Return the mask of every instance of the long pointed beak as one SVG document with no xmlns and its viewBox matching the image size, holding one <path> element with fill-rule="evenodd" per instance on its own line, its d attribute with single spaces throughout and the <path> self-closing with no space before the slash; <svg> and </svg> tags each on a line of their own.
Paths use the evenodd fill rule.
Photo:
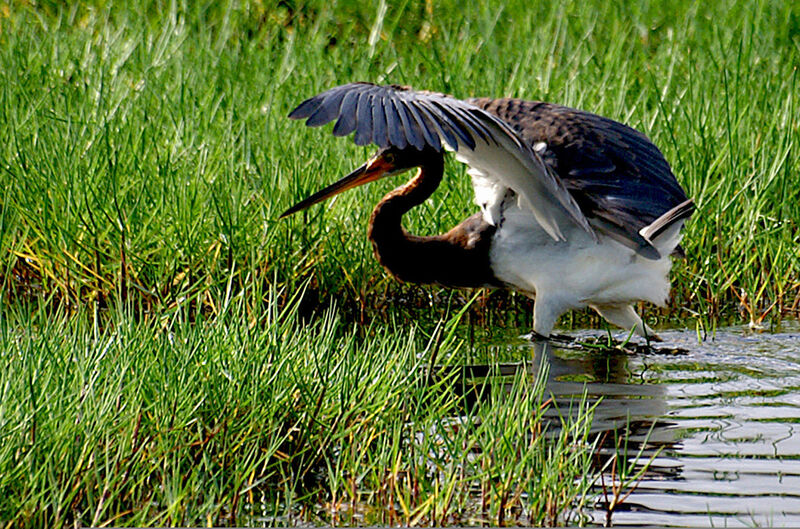
<svg viewBox="0 0 800 529">
<path fill-rule="evenodd" d="M 380 156 L 367 162 L 343 178 L 306 198 L 293 206 L 280 215 L 280 219 L 307 208 L 328 198 L 353 188 L 379 179 L 384 176 L 393 169 L 393 166 Z"/>
</svg>

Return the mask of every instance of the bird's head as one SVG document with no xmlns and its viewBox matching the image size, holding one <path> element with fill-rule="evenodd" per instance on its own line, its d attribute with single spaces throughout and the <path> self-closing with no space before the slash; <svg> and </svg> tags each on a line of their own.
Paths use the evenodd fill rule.
<svg viewBox="0 0 800 529">
<path fill-rule="evenodd" d="M 307 208 L 328 198 L 350 189 L 375 181 L 382 178 L 399 174 L 416 167 L 424 166 L 430 163 L 441 163 L 443 154 L 428 146 L 420 150 L 411 146 L 401 149 L 393 146 L 389 146 L 380 150 L 364 164 L 343 178 L 306 198 L 285 211 L 281 216 L 282 218 Z"/>
</svg>

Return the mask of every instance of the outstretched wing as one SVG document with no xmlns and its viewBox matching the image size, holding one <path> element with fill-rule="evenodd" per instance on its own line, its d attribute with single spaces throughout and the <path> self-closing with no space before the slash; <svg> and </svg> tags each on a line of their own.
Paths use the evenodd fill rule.
<svg viewBox="0 0 800 529">
<path fill-rule="evenodd" d="M 564 240 L 559 224 L 569 218 L 589 233 L 594 233 L 578 204 L 557 174 L 552 171 L 526 141 L 503 120 L 476 106 L 443 94 L 417 91 L 395 85 L 381 86 L 368 83 L 351 83 L 330 89 L 303 102 L 288 115 L 293 119 L 307 119 L 307 126 L 318 126 L 337 120 L 332 133 L 337 136 L 344 136 L 354 132 L 354 142 L 359 145 L 373 143 L 383 148 L 391 145 L 400 148 L 411 146 L 420 150 L 427 146 L 439 151 L 444 147 L 458 152 L 458 159 L 468 164 L 475 173 L 490 177 L 504 189 L 495 196 L 502 198 L 507 187 L 520 196 L 520 202 L 529 208 L 542 228 L 556 240 Z M 494 219 L 485 211 L 493 205 L 481 204 L 490 224 Z"/>
<path fill-rule="evenodd" d="M 511 99 L 476 98 L 466 101 L 491 113 L 510 125 L 524 141 L 534 148 L 565 185 L 595 228 L 647 256 L 654 249 L 651 245 L 667 224 L 677 222 L 691 215 L 694 208 L 676 179 L 662 153 L 645 135 L 621 123 L 587 112 L 549 103 Z"/>
</svg>

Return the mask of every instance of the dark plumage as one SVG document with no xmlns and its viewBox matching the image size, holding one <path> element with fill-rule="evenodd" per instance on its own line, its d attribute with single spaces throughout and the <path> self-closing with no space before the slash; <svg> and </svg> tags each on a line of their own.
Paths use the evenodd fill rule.
<svg viewBox="0 0 800 529">
<path fill-rule="evenodd" d="M 391 154 L 394 158 L 393 165 L 399 169 L 419 166 L 423 168 L 411 181 L 387 194 L 374 209 L 370 220 L 368 234 L 379 262 L 395 277 L 406 282 L 438 285 L 455 288 L 500 287 L 502 283 L 492 274 L 489 256 L 491 240 L 497 228 L 485 222 L 481 214 L 477 213 L 466 219 L 444 234 L 433 236 L 419 236 L 407 233 L 402 226 L 401 221 L 404 214 L 430 197 L 441 183 L 444 166 L 443 154 L 427 148 L 419 152 L 412 149 L 399 149 L 388 147 L 375 156 L 380 158 Z"/>
<path fill-rule="evenodd" d="M 587 217 L 601 220 L 606 230 L 621 230 L 623 234 L 639 244 L 645 244 L 638 232 L 672 208 L 687 201 L 687 196 L 678 183 L 662 153 L 641 133 L 621 123 L 587 112 L 549 103 L 506 98 L 498 99 L 477 98 L 465 100 L 505 121 L 531 146 L 542 143 L 547 146 L 539 153 L 545 162 L 561 179 Z"/>
</svg>

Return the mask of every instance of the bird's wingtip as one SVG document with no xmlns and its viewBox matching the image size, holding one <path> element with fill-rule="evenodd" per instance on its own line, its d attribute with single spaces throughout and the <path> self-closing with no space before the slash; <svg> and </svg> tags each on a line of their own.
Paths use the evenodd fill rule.
<svg viewBox="0 0 800 529">
<path fill-rule="evenodd" d="M 287 116 L 290 119 L 296 120 L 303 119 L 310 117 L 315 109 L 314 105 L 315 101 L 315 98 L 309 98 L 301 103 L 290 112 Z"/>
</svg>

